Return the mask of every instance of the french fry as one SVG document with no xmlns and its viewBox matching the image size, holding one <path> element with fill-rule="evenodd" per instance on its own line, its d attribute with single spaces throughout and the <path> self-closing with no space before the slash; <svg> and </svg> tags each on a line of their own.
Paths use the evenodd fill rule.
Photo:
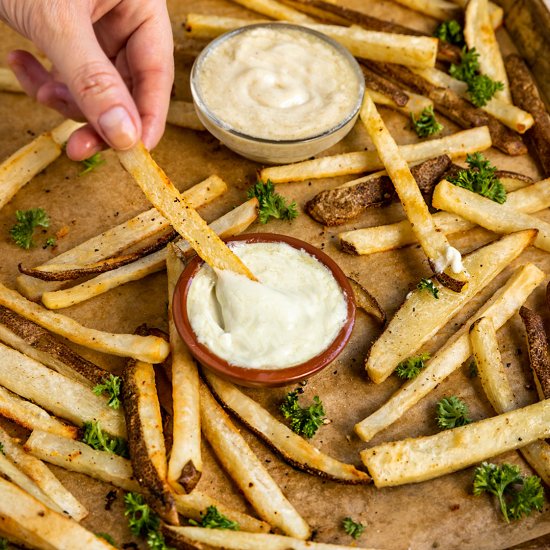
<svg viewBox="0 0 550 550">
<path fill-rule="evenodd" d="M 383 169 L 383 164 L 376 151 L 361 151 L 328 156 L 287 165 L 268 167 L 260 170 L 260 178 L 264 181 L 270 180 L 274 183 L 280 183 L 341 176 Z M 478 127 L 440 138 L 407 145 L 400 146 L 399 150 L 401 154 L 408 163 L 416 162 L 446 154 L 453 158 L 464 156 L 469 153 L 486 150 L 491 146 L 491 139 L 487 127 Z"/>
<path fill-rule="evenodd" d="M 166 259 L 169 304 L 168 309 L 169 332 L 172 364 L 171 371 L 173 410 L 173 443 L 168 465 L 167 481 L 175 491 L 188 493 L 192 491 L 200 479 L 202 471 L 201 436 L 200 425 L 199 394 L 199 379 L 198 370 L 189 350 L 178 333 L 173 317 L 173 296 L 177 281 L 183 270 L 183 265 L 181 261 L 176 255 L 172 247 L 168 247 Z"/>
<path fill-rule="evenodd" d="M 455 3 L 445 0 L 394 0 L 395 2 L 415 11 L 419 12 L 439 20 L 446 20 L 457 16 L 459 10 Z"/>
<path fill-rule="evenodd" d="M 47 467 L 43 462 L 25 451 L 14 438 L 10 437 L 4 430 L 0 428 L 0 442 L 2 445 L 2 451 L 6 458 L 10 460 L 19 470 L 29 477 L 40 490 L 45 495 L 57 506 L 53 508 L 57 511 L 64 512 L 77 521 L 81 520 L 88 515 L 88 511 L 60 482 L 57 478 Z M 41 501 L 50 507 L 47 502 Z"/>
<path fill-rule="evenodd" d="M 15 75 L 10 69 L 6 68 L 0 68 L 0 91 L 5 92 L 20 93 L 24 93 L 24 91 L 20 84 Z"/>
<path fill-rule="evenodd" d="M 207 225 L 206 223 L 179 192 L 160 168 L 154 161 L 142 143 L 140 144 L 127 151 L 118 151 L 117 153 L 123 166 L 133 177 L 152 204 L 168 219 L 176 231 L 190 243 L 200 257 L 212 267 L 223 270 L 228 269 L 236 273 L 244 275 L 250 279 L 255 280 L 254 276 L 244 264 Z"/>
<path fill-rule="evenodd" d="M 469 282 L 461 293 L 456 293 L 434 282 L 439 292 L 439 298 L 435 299 L 432 294 L 422 289 L 416 288 L 408 294 L 404 302 L 388 324 L 385 330 L 370 349 L 365 366 L 369 376 L 375 383 L 381 383 L 390 375 L 400 362 L 413 355 L 441 329 L 461 308 L 488 284 L 532 243 L 536 232 L 527 230 L 504 237 L 465 256 L 464 265 L 470 274 Z"/>
<path fill-rule="evenodd" d="M 276 20 L 281 20 L 299 24 L 310 22 L 314 22 L 314 20 L 300 12 L 289 7 L 275 0 L 232 0 L 236 3 L 251 10 Z"/>
<path fill-rule="evenodd" d="M 152 208 L 87 240 L 73 248 L 56 256 L 43 265 L 53 264 L 84 265 L 114 256 L 130 246 L 137 244 L 164 231 L 169 228 L 169 223 L 156 209 Z M 205 180 L 195 185 L 182 194 L 194 208 L 205 205 L 224 193 L 227 189 L 226 183 L 217 176 L 211 176 Z M 22 274 L 17 280 L 17 287 L 23 295 L 32 300 L 39 300 L 43 292 L 50 291 L 60 288 L 60 284 L 40 281 Z"/>
<path fill-rule="evenodd" d="M 550 252 L 550 224 L 531 215 L 523 213 L 513 208 L 501 205 L 476 193 L 454 185 L 443 179 L 435 188 L 432 201 L 432 205 L 436 208 L 457 214 L 465 219 L 497 233 L 509 233 L 525 229 L 534 228 L 538 230 L 538 234 L 533 244 L 537 247 Z"/>
<path fill-rule="evenodd" d="M 339 236 L 342 249 L 350 254 L 369 254 L 402 247 L 416 242 L 416 238 L 408 220 L 405 220 L 384 226 L 377 226 L 340 233 Z M 550 207 L 550 178 L 519 189 L 508 194 L 505 205 L 525 213 L 531 214 Z M 466 231 L 476 227 L 475 223 L 468 221 L 461 217 L 447 212 L 437 212 L 433 216 L 437 229 L 447 234 Z M 524 183 L 516 181 L 514 185 Z"/>
<path fill-rule="evenodd" d="M 349 25 L 350 23 L 349 19 L 338 14 L 329 12 L 310 0 L 280 0 L 286 5 L 292 8 L 314 17 L 319 20 L 330 23 L 340 25 Z"/>
<path fill-rule="evenodd" d="M 85 327 L 68 317 L 48 310 L 26 299 L 15 290 L 9 289 L 0 283 L 0 305 L 9 309 L 49 330 L 74 342 L 96 350 L 115 355 L 130 357 L 154 363 L 161 363 L 169 353 L 169 345 L 161 338 L 154 336 L 141 336 L 126 334 L 113 334 Z"/>
<path fill-rule="evenodd" d="M 0 492 L 3 496 L 0 500 L 0 530 L 10 536 L 15 537 L 18 541 L 36 548 L 58 549 L 83 548 L 87 550 L 115 550 L 113 546 L 104 539 L 97 536 L 83 527 L 75 521 L 63 515 L 48 508 L 24 491 L 8 481 L 0 477 Z"/>
<path fill-rule="evenodd" d="M 409 117 L 412 115 L 418 116 L 425 108 L 433 108 L 433 103 L 429 98 L 412 92 L 406 92 L 408 100 L 405 106 L 399 106 L 389 97 L 368 87 L 367 87 L 365 92 L 369 93 L 375 104 L 389 107 L 398 111 Z"/>
<path fill-rule="evenodd" d="M 493 29 L 496 29 L 502 25 L 504 12 L 502 8 L 493 2 L 489 0 L 488 7 L 489 15 Z M 451 0 L 463 9 L 467 7 L 468 0 Z"/>
<path fill-rule="evenodd" d="M 122 378 L 122 392 L 128 437 L 129 449 L 134 473 L 147 497 L 148 502 L 158 515 L 166 521 L 174 525 L 179 523 L 174 499 L 166 480 L 167 473 L 166 452 L 162 424 L 162 419 L 155 381 L 155 373 L 152 364 L 139 361 L 130 360 L 126 366 Z"/>
<path fill-rule="evenodd" d="M 405 107 L 409 99 L 407 93 L 399 86 L 393 82 L 379 75 L 364 65 L 361 65 L 361 69 L 364 77 L 367 90 L 376 92 L 383 95 L 387 99 L 391 100 L 394 105 L 401 107 Z"/>
<path fill-rule="evenodd" d="M 386 314 L 377 301 L 362 285 L 350 277 L 347 277 L 353 291 L 356 306 L 361 309 L 367 314 L 375 318 L 382 326 L 386 321 Z"/>
<path fill-rule="evenodd" d="M 302 437 L 298 435 L 280 422 L 256 402 L 243 393 L 235 386 L 207 371 L 203 373 L 212 391 L 225 408 L 230 411 L 242 422 L 285 460 L 294 467 L 312 474 L 338 482 L 349 484 L 362 484 L 371 482 L 369 476 L 351 465 L 342 463 L 321 452 Z"/>
<path fill-rule="evenodd" d="M 85 421 L 96 420 L 100 421 L 105 431 L 116 436 L 125 437 L 126 433 L 122 412 L 109 407 L 104 397 L 95 395 L 91 390 L 89 386 L 85 386 L 48 368 L 15 350 L 0 344 L 0 385 L 50 411 L 60 417 L 70 421 L 78 426 L 82 426 Z"/>
<path fill-rule="evenodd" d="M 183 101 L 171 100 L 169 106 L 167 117 L 167 122 L 170 124 L 194 130 L 202 131 L 206 129 L 197 116 L 193 103 Z"/>
<path fill-rule="evenodd" d="M 49 132 L 45 132 L 17 151 L 0 164 L 0 209 L 28 182 L 61 155 L 63 145 L 73 131 L 83 124 L 68 120 Z"/>
<path fill-rule="evenodd" d="M 512 102 L 509 83 L 502 56 L 500 50 L 491 22 L 488 9 L 488 0 L 470 0 L 466 7 L 465 12 L 464 35 L 465 41 L 469 49 L 475 49 L 479 56 L 479 64 L 481 73 L 485 74 L 495 81 L 502 82 L 504 89 L 494 94 L 497 98 L 502 99 L 510 103 Z"/>
<path fill-rule="evenodd" d="M 401 154 L 398 147 L 379 114 L 370 96 L 366 94 L 360 113 L 360 117 L 365 126 L 392 181 L 407 216 L 432 268 L 443 284 L 458 292 L 462 289 L 468 276 L 467 271 L 456 273 L 447 267 L 449 263 L 446 258 L 450 245 L 444 234 L 437 231 L 431 215 L 422 195 L 406 161 Z"/>
<path fill-rule="evenodd" d="M 205 385 L 201 382 L 200 391 L 201 427 L 204 434 L 222 465 L 232 478 L 259 515 L 272 526 L 279 529 L 290 536 L 306 540 L 311 534 L 310 527 L 286 498 L 260 461 L 252 451 L 221 407 L 217 403 Z"/>
<path fill-rule="evenodd" d="M 490 318 L 497 331 L 521 306 L 529 295 L 545 277 L 545 273 L 532 264 L 527 264 L 514 272 L 505 285 L 495 293 L 491 299 L 475 313 L 447 343 L 427 362 L 426 366 L 417 377 L 407 382 L 381 407 L 365 419 L 355 425 L 355 430 L 358 436 L 365 441 L 369 441 L 376 434 L 392 424 L 402 416 L 463 363 L 467 360 L 471 353 L 471 346 L 468 334 L 469 328 L 478 318 L 485 317 Z"/>
</svg>

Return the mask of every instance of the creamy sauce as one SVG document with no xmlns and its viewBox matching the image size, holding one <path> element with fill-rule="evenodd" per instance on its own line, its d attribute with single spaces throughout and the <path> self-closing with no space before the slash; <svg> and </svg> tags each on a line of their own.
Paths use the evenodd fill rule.
<svg viewBox="0 0 550 550">
<path fill-rule="evenodd" d="M 236 366 L 261 369 L 279 369 L 303 363 L 325 350 L 336 337 L 347 319 L 347 304 L 342 291 L 329 269 L 305 251 L 296 249 L 284 243 L 232 243 L 231 248 L 253 272 L 260 282 L 256 282 L 227 270 L 215 272 L 205 264 L 194 277 L 187 298 L 187 310 L 191 325 L 199 341 L 219 357 Z"/>
<path fill-rule="evenodd" d="M 440 273 L 450 266 L 452 272 L 456 274 L 464 272 L 464 268 L 461 253 L 457 249 L 449 245 L 448 245 L 445 251 L 444 257 L 438 259 L 435 264 L 435 269 L 436 273 Z"/>
<path fill-rule="evenodd" d="M 199 92 L 206 106 L 224 125 L 252 137 L 274 140 L 289 140 L 316 136 L 335 127 L 354 111 L 360 92 L 360 84 L 351 64 L 337 49 L 317 36 L 298 30 L 275 26 L 249 29 L 229 37 L 218 44 L 201 62 L 197 80 Z"/>
</svg>

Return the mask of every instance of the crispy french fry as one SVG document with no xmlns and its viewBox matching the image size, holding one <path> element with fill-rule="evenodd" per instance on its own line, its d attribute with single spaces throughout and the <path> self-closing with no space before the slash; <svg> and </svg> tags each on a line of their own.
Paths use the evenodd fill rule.
<svg viewBox="0 0 550 550">
<path fill-rule="evenodd" d="M 85 548 L 89 550 L 115 550 L 113 546 L 104 539 L 87 530 L 75 521 L 61 514 L 50 509 L 12 483 L 0 477 L 0 492 L 3 496 L 0 500 L 0 530 L 11 536 L 15 537 L 18 541 L 35 548 L 54 549 Z"/>
<path fill-rule="evenodd" d="M 369 93 L 375 104 L 390 107 L 402 113 L 408 117 L 412 114 L 418 116 L 424 109 L 432 107 L 433 109 L 433 102 L 427 97 L 411 92 L 406 92 L 409 99 L 408 100 L 405 106 L 399 106 L 389 97 L 381 93 L 367 87 L 365 92 Z"/>
<path fill-rule="evenodd" d="M 263 407 L 240 391 L 236 386 L 221 379 L 208 371 L 203 372 L 210 387 L 225 408 L 229 410 L 252 431 L 292 466 L 318 476 L 342 483 L 351 484 L 361 484 L 370 482 L 369 476 L 351 465 L 342 463 L 324 454 L 299 435 L 277 420 Z"/>
<path fill-rule="evenodd" d="M 493 2 L 489 0 L 488 7 L 489 15 L 493 29 L 496 29 L 502 25 L 504 12 L 502 8 Z M 463 9 L 467 7 L 468 0 L 451 0 Z"/>
<path fill-rule="evenodd" d="M 366 89 L 371 90 L 378 93 L 383 94 L 386 99 L 390 99 L 396 106 L 405 107 L 409 99 L 408 95 L 401 87 L 390 80 L 376 73 L 363 64 L 361 67 L 365 81 Z"/>
<path fill-rule="evenodd" d="M 223 410 L 217 403 L 206 386 L 201 382 L 200 392 L 201 427 L 206 438 L 212 447 L 220 462 L 261 517 L 271 525 L 279 529 L 290 536 L 305 540 L 312 534 L 309 526 L 283 494 L 281 490 L 271 477 L 263 465 L 250 448 Z"/>
<path fill-rule="evenodd" d="M 489 199 L 470 191 L 452 184 L 443 179 L 435 188 L 432 201 L 432 205 L 436 208 L 459 215 L 465 219 L 497 233 L 509 233 L 525 229 L 534 228 L 538 230 L 538 234 L 533 244 L 537 247 L 550 252 L 550 224 L 531 215 L 523 213 L 516 209 L 501 205 Z"/>
<path fill-rule="evenodd" d="M 441 432 L 432 436 L 408 439 L 378 445 L 361 452 L 361 458 L 369 470 L 377 487 L 393 486 L 423 481 L 456 471 L 508 451 L 519 448 L 550 435 L 550 400 L 545 400 L 534 404 L 470 424 Z"/>
<path fill-rule="evenodd" d="M 15 350 L 0 344 L 0 384 L 11 391 L 68 420 L 81 427 L 85 421 L 96 420 L 100 421 L 104 430 L 113 435 L 125 437 L 126 433 L 123 417 L 121 411 L 113 409 L 107 405 L 105 398 L 94 394 L 89 386 L 85 386 L 48 368 Z"/>
<path fill-rule="evenodd" d="M 251 10 L 273 19 L 286 21 L 301 24 L 301 23 L 314 22 L 314 20 L 300 12 L 289 7 L 275 0 L 234 0 L 232 1 L 243 6 Z"/>
<path fill-rule="evenodd" d="M 439 20 L 446 20 L 455 17 L 459 11 L 456 5 L 452 2 L 445 0 L 394 0 L 395 2 L 413 10 L 432 17 Z"/>
<path fill-rule="evenodd" d="M 130 246 L 137 244 L 164 231 L 169 228 L 169 223 L 156 209 L 152 208 L 96 236 L 57 256 L 44 264 L 61 264 L 84 265 L 114 256 Z M 211 176 L 205 180 L 195 185 L 182 194 L 194 208 L 205 205 L 224 193 L 227 189 L 226 183 L 217 176 Z M 43 292 L 60 288 L 60 284 L 41 281 L 21 274 L 17 280 L 17 286 L 21 293 L 31 300 L 39 300 Z"/>
<path fill-rule="evenodd" d="M 280 183 L 346 175 L 379 170 L 384 166 L 376 151 L 361 151 L 328 156 L 287 165 L 268 167 L 261 170 L 260 177 L 263 181 L 270 180 L 274 183 Z M 478 127 L 440 138 L 413 144 L 400 146 L 399 150 L 401 154 L 408 163 L 417 162 L 445 154 L 453 158 L 464 156 L 468 153 L 485 150 L 491 146 L 491 139 L 487 127 Z"/>
<path fill-rule="evenodd" d="M 0 283 L 0 305 L 9 309 L 49 330 L 74 342 L 96 350 L 115 355 L 130 357 L 154 363 L 159 363 L 165 359 L 169 352 L 169 345 L 161 338 L 154 336 L 142 336 L 126 334 L 113 334 L 85 327 L 68 317 L 48 310 L 26 299 L 15 290 L 9 289 Z"/>
<path fill-rule="evenodd" d="M 172 364 L 171 371 L 173 410 L 173 442 L 168 465 L 167 481 L 175 491 L 188 493 L 192 491 L 200 479 L 202 471 L 201 436 L 200 425 L 199 394 L 199 381 L 198 370 L 189 350 L 179 335 L 173 319 L 172 308 L 173 296 L 176 284 L 183 270 L 183 264 L 169 245 L 167 252 L 166 262 L 169 300 L 168 313 L 170 343 Z"/>
<path fill-rule="evenodd" d="M 351 277 L 347 277 L 353 291 L 356 304 L 356 306 L 364 311 L 364 312 L 378 320 L 379 323 L 383 325 L 386 320 L 386 314 L 379 304 L 375 297 L 365 288 Z"/>
<path fill-rule="evenodd" d="M 495 81 L 502 82 L 504 89 L 494 94 L 497 98 L 502 99 L 510 103 L 512 102 L 508 78 L 500 50 L 491 22 L 488 9 L 488 0 L 470 0 L 467 5 L 465 11 L 464 36 L 467 45 L 469 49 L 475 49 L 479 56 L 479 64 L 481 73 L 485 74 Z"/>
<path fill-rule="evenodd" d="M 15 75 L 10 69 L 6 68 L 0 68 L 0 91 L 5 92 L 20 93 L 24 93 L 24 91 L 20 84 Z"/>
<path fill-rule="evenodd" d="M 504 237 L 465 256 L 464 263 L 470 274 L 469 282 L 460 294 L 443 287 L 434 282 L 439 291 L 439 298 L 435 299 L 432 294 L 421 289 L 417 288 L 408 294 L 404 302 L 388 324 L 385 330 L 371 348 L 365 365 L 370 378 L 376 383 L 381 383 L 389 376 L 400 362 L 413 355 L 427 342 L 470 300 L 488 284 L 532 243 L 535 237 L 535 231 L 527 230 Z"/>
<path fill-rule="evenodd" d="M 517 270 L 502 288 L 497 291 L 490 300 L 475 313 L 463 326 L 429 361 L 417 377 L 407 382 L 381 407 L 367 418 L 355 425 L 355 430 L 361 439 L 368 441 L 376 434 L 392 424 L 409 410 L 471 356 L 471 346 L 468 334 L 469 328 L 473 322 L 479 318 L 484 317 L 490 318 L 497 331 L 521 306 L 529 295 L 545 277 L 545 273 L 532 264 L 527 264 Z"/>
<path fill-rule="evenodd" d="M 402 247 L 416 242 L 416 238 L 408 220 L 405 220 L 384 226 L 378 226 L 339 233 L 342 250 L 352 254 L 369 254 Z M 505 205 L 525 213 L 531 214 L 550 207 L 550 178 L 519 189 L 508 194 Z M 457 215 L 446 212 L 437 212 L 433 216 L 437 229 L 447 234 L 466 231 L 476 227 L 475 223 L 468 221 Z M 516 180 L 504 187 L 509 187 L 526 183 Z"/>
<path fill-rule="evenodd" d="M 432 217 L 416 182 L 405 159 L 401 154 L 398 147 L 379 114 L 370 96 L 366 94 L 360 113 L 360 117 L 365 126 L 392 181 L 407 216 L 432 268 L 443 284 L 458 292 L 463 287 L 468 276 L 466 271 L 458 273 L 448 269 L 447 252 L 450 248 L 449 242 L 443 233 L 437 231 Z"/>
<path fill-rule="evenodd" d="M 193 103 L 183 101 L 171 100 L 170 103 L 167 115 L 167 122 L 170 124 L 194 130 L 202 131 L 206 129 L 197 116 Z"/>
<path fill-rule="evenodd" d="M 64 512 L 77 521 L 79 521 L 88 515 L 86 508 L 67 490 L 47 467 L 43 462 L 25 451 L 14 438 L 10 437 L 4 430 L 0 428 L 0 441 L 3 453 L 7 459 L 14 463 L 17 468 L 31 479 L 42 492 L 45 495 L 55 503 L 57 511 Z"/>
<path fill-rule="evenodd" d="M 340 15 L 328 11 L 317 5 L 313 1 L 307 0 L 280 0 L 285 4 L 297 10 L 312 16 L 319 20 L 339 25 L 348 25 L 351 23 L 349 19 Z"/>
<path fill-rule="evenodd" d="M 178 191 L 160 168 L 154 161 L 141 142 L 140 144 L 127 151 L 121 151 L 117 153 L 123 166 L 134 178 L 152 204 L 168 219 L 176 231 L 190 243 L 200 257 L 211 266 L 223 270 L 227 269 L 255 280 L 254 276 L 244 264 L 207 225 L 206 223 Z"/>
</svg>

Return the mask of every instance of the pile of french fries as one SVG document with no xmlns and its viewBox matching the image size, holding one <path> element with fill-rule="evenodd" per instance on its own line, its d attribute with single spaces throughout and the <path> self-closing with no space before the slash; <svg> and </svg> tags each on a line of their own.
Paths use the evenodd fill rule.
<svg viewBox="0 0 550 550">
<path fill-rule="evenodd" d="M 295 433 L 238 387 L 199 367 L 177 332 L 172 313 L 172 297 L 186 260 L 195 253 L 215 269 L 228 269 L 254 280 L 255 276 L 222 241 L 248 229 L 257 219 L 258 200 L 248 199 L 208 225 L 197 210 L 222 196 L 229 186 L 215 174 L 181 194 L 141 144 L 116 156 L 154 207 L 38 265 L 21 265 L 16 290 L 0 284 L 0 415 L 30 432 L 24 444 L 0 429 L 0 536 L 38 548 L 113 548 L 78 523 L 89 513 L 47 467 L 46 462 L 142 495 L 161 520 L 161 533 L 170 544 L 183 548 L 342 549 L 350 547 L 308 541 L 314 532 L 231 421 L 233 416 L 291 466 L 331 481 L 353 485 L 373 483 L 378 488 L 427 481 L 517 448 L 546 485 L 550 485 L 550 357 L 542 317 L 523 304 L 547 276 L 530 262 L 508 273 L 508 280 L 435 352 L 417 377 L 405 383 L 379 408 L 355 424 L 355 434 L 366 443 L 401 418 L 464 363 L 474 356 L 481 384 L 495 416 L 430 436 L 381 443 L 361 451 L 362 469 L 329 456 Z M 464 16 L 466 43 L 479 52 L 481 71 L 504 84 L 503 90 L 481 109 L 468 104 L 465 84 L 436 67 L 436 62 L 456 61 L 460 52 L 432 37 L 347 8 L 331 0 L 233 0 L 267 18 L 292 22 L 327 34 L 349 49 L 362 62 L 368 90 L 359 117 L 375 148 L 324 156 L 289 165 L 262 167 L 259 177 L 277 184 L 343 176 L 355 178 L 316 198 L 326 209 L 343 207 L 334 225 L 346 223 L 377 202 L 372 188 L 388 177 L 406 216 L 400 222 L 339 232 L 341 250 L 361 256 L 419 243 L 432 270 L 437 298 L 418 287 L 409 292 L 365 357 L 366 374 L 377 385 L 388 379 L 400 362 L 414 355 L 531 245 L 550 253 L 550 224 L 536 215 L 550 207 L 550 178 L 537 181 L 513 172 L 496 172 L 509 194 L 502 205 L 450 183 L 444 176 L 460 168 L 452 162 L 494 146 L 513 156 L 526 153 L 521 134 L 533 145 L 545 177 L 550 176 L 550 119 L 521 60 L 502 57 L 493 29 L 502 23 L 502 9 L 486 0 L 453 1 L 395 0 L 400 4 L 439 20 Z M 142 326 L 133 334 L 116 334 L 81 325 L 59 311 L 161 270 L 167 270 L 168 334 Z M 65 142 L 80 123 L 66 121 L 32 141 L 0 164 L 0 209 L 36 175 L 60 156 Z M 540 401 L 525 407 L 518 405 L 503 365 L 496 333 L 518 312 L 524 322 L 532 370 Z M 397 145 L 376 105 L 414 116 L 429 106 L 463 124 L 464 130 L 412 144 Z M 197 488 L 204 469 L 201 447 L 203 437 L 258 518 L 231 509 Z M 122 373 L 122 408 L 116 410 L 92 390 L 111 374 L 69 348 L 59 337 L 98 352 L 128 358 Z M 190 38 L 207 40 L 256 20 L 190 13 L 182 21 Z M 80 441 L 83 425 L 97 421 L 105 433 L 127 441 L 130 459 L 95 449 Z M 492 231 L 499 238 L 463 256 L 449 245 L 448 235 L 479 227 Z M 188 525 L 186 520 L 200 521 L 209 505 L 240 525 L 240 531 L 221 531 Z M 190 103 L 173 100 L 167 121 L 192 130 L 204 130 Z M 370 293 L 352 280 L 358 305 L 383 325 L 387 316 Z M 422 165 L 431 171 L 437 163 L 440 171 L 431 177 L 430 190 L 421 189 L 415 176 Z M 9 71 L 0 70 L 0 91 L 21 92 Z M 154 365 L 159 365 L 170 391 L 161 391 Z M 459 269 L 450 264 L 450 249 L 461 259 Z M 507 69 L 519 78 L 508 78 Z"/>
</svg>

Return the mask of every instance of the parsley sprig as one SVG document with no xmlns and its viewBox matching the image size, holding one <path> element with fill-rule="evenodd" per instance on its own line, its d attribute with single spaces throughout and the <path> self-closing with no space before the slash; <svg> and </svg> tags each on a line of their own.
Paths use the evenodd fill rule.
<svg viewBox="0 0 550 550">
<path fill-rule="evenodd" d="M 403 379 L 412 379 L 416 377 L 425 366 L 425 362 L 430 359 L 430 353 L 422 353 L 418 355 L 413 356 L 399 363 L 396 368 L 395 372 L 397 376 Z"/>
<path fill-rule="evenodd" d="M 84 423 L 84 433 L 82 437 L 82 441 L 94 449 L 113 453 L 124 457 L 128 457 L 128 448 L 125 440 L 119 437 L 114 437 L 103 432 L 99 421 L 90 421 Z"/>
<path fill-rule="evenodd" d="M 20 247 L 24 249 L 30 249 L 34 244 L 32 239 L 35 228 L 40 226 L 46 228 L 50 226 L 50 220 L 47 214 L 43 208 L 33 208 L 28 210 L 17 210 L 15 214 L 16 216 L 17 222 L 10 230 L 10 234 L 14 242 Z"/>
<path fill-rule="evenodd" d="M 0 550 L 8 550 L 9 546 L 9 542 L 8 540 L 4 538 L 0 538 Z"/>
<path fill-rule="evenodd" d="M 90 172 L 101 165 L 105 163 L 105 161 L 102 157 L 99 152 L 80 162 L 83 167 L 83 169 L 79 174 L 80 177 Z"/>
<path fill-rule="evenodd" d="M 109 398 L 107 404 L 114 409 L 119 409 L 121 402 L 120 398 L 121 384 L 121 378 L 110 373 L 109 376 L 103 379 L 102 383 L 95 386 L 92 390 L 94 394 L 99 395 L 106 394 Z"/>
<path fill-rule="evenodd" d="M 430 293 L 432 294 L 435 299 L 439 299 L 439 290 L 434 284 L 432 280 L 427 278 L 422 278 L 418 284 L 417 283 L 417 288 L 420 290 L 426 290 Z"/>
<path fill-rule="evenodd" d="M 284 220 L 291 220 L 297 217 L 298 213 L 297 206 L 295 202 L 288 204 L 284 197 L 276 192 L 274 184 L 269 179 L 265 183 L 259 179 L 248 191 L 248 198 L 257 198 L 259 203 L 259 219 L 262 224 L 266 224 L 271 217 Z"/>
<path fill-rule="evenodd" d="M 434 36 L 442 40 L 454 45 L 461 47 L 465 44 L 462 26 L 461 26 L 459 22 L 455 20 L 448 20 L 441 23 L 437 28 L 434 34 Z"/>
<path fill-rule="evenodd" d="M 452 396 L 441 399 L 436 406 L 436 419 L 439 427 L 445 429 L 450 429 L 471 423 L 472 421 L 469 417 L 469 409 L 465 402 L 456 396 Z"/>
<path fill-rule="evenodd" d="M 214 506 L 208 506 L 206 512 L 199 522 L 191 519 L 189 521 L 190 525 L 199 526 L 205 528 L 235 530 L 240 530 L 240 527 L 238 523 L 229 519 L 218 511 L 218 509 Z"/>
<path fill-rule="evenodd" d="M 296 433 L 304 436 L 309 439 L 315 434 L 320 426 L 324 423 L 325 417 L 325 412 L 322 404 L 318 396 L 313 397 L 313 403 L 308 407 L 301 407 L 298 402 L 299 394 L 304 392 L 299 388 L 288 393 L 281 404 L 280 409 L 284 417 L 290 420 L 290 428 Z"/>
<path fill-rule="evenodd" d="M 506 463 L 501 465 L 485 462 L 475 469 L 473 484 L 473 494 L 478 496 L 485 492 L 491 493 L 497 497 L 502 514 L 507 522 L 520 519 L 524 516 L 530 515 L 533 510 L 541 511 L 544 503 L 544 492 L 539 476 L 522 476 L 518 466 Z"/>
<path fill-rule="evenodd" d="M 413 112 L 411 115 L 411 121 L 416 134 L 421 138 L 427 137 L 438 133 L 443 129 L 443 125 L 438 122 L 435 116 L 432 106 L 429 106 L 422 110 L 417 120 Z"/>
<path fill-rule="evenodd" d="M 491 165 L 490 161 L 486 160 L 481 153 L 467 154 L 467 159 L 468 169 L 463 169 L 454 177 L 447 178 L 453 184 L 479 194 L 500 204 L 506 203 L 506 190 L 496 175 L 497 168 Z"/>
<path fill-rule="evenodd" d="M 365 529 L 365 526 L 358 522 L 355 522 L 351 517 L 347 517 L 342 520 L 342 525 L 346 533 L 356 540 L 360 538 Z"/>
</svg>

